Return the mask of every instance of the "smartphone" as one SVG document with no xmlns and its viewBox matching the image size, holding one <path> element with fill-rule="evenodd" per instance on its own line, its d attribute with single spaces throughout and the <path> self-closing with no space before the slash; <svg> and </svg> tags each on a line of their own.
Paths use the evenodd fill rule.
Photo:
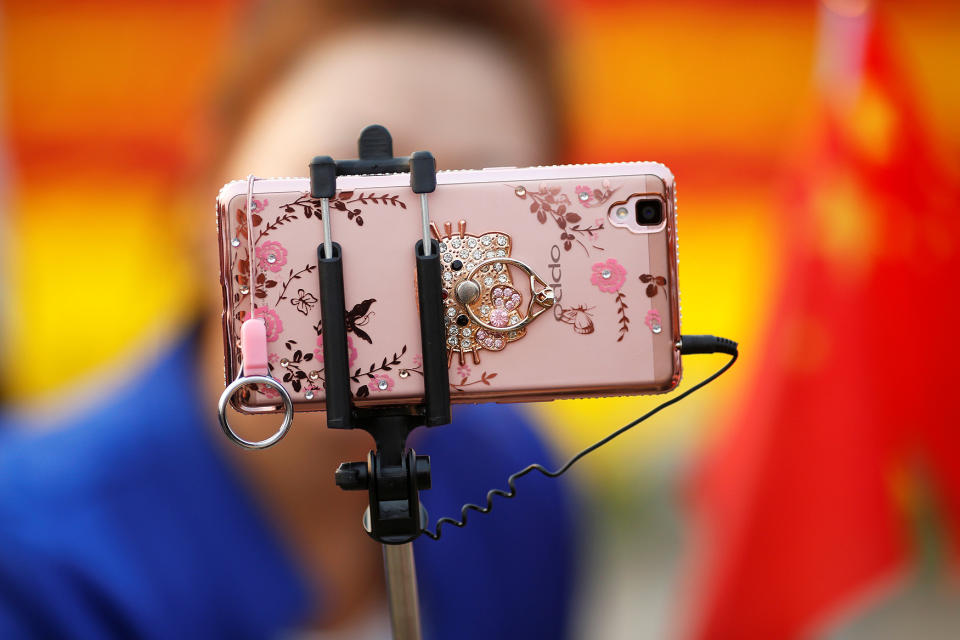
<svg viewBox="0 0 960 640">
<path fill-rule="evenodd" d="M 667 392 L 681 379 L 680 324 L 674 178 L 660 163 L 640 162 L 438 172 L 436 191 L 428 196 L 431 231 L 439 242 L 443 272 L 451 402 L 530 401 Z M 270 374 L 288 390 L 298 411 L 324 409 L 324 374 L 316 249 L 323 241 L 321 204 L 310 196 L 308 178 L 234 180 L 223 187 L 217 200 L 226 378 L 230 382 L 240 371 L 239 329 L 243 321 L 256 316 L 266 323 Z M 339 177 L 337 196 L 330 201 L 331 235 L 342 247 L 351 382 L 356 407 L 422 401 L 423 375 L 416 290 L 414 245 L 422 236 L 420 198 L 410 190 L 408 174 Z M 268 412 L 280 409 L 276 391 L 250 386 L 234 396 L 235 407 L 245 412 Z"/>
</svg>

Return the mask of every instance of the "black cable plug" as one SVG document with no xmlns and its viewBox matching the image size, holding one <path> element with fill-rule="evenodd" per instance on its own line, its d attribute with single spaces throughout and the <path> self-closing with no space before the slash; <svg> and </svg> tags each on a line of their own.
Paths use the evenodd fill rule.
<svg viewBox="0 0 960 640">
<path fill-rule="evenodd" d="M 733 356 L 738 354 L 738 343 L 732 340 L 726 338 L 709 335 L 682 335 L 680 343 L 680 351 L 682 355 L 700 354 L 723 353 Z"/>
</svg>

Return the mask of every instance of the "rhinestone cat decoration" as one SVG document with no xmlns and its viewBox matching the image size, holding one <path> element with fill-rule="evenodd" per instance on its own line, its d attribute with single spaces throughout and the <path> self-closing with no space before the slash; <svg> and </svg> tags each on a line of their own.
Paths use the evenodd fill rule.
<svg viewBox="0 0 960 640">
<path fill-rule="evenodd" d="M 553 292 L 529 267 L 511 257 L 512 241 L 509 235 L 497 232 L 474 235 L 466 233 L 466 221 L 460 220 L 455 234 L 451 223 L 445 223 L 443 235 L 435 223 L 431 223 L 431 229 L 440 246 L 448 353 L 448 367 L 456 352 L 460 364 L 465 364 L 467 351 L 471 353 L 474 364 L 480 364 L 480 350 L 501 351 L 509 344 L 526 335 L 525 325 L 553 304 Z M 523 306 L 524 297 L 514 285 L 509 267 L 511 263 L 529 274 L 532 299 L 525 310 Z M 534 304 L 541 306 L 540 310 L 534 310 Z"/>
</svg>

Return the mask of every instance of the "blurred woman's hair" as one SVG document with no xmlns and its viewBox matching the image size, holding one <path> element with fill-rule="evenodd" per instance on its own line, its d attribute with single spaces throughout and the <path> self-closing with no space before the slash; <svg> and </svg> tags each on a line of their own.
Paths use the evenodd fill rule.
<svg viewBox="0 0 960 640">
<path fill-rule="evenodd" d="M 212 166 L 220 166 L 230 151 L 230 140 L 250 119 L 260 96 L 269 93 L 303 54 L 327 37 L 341 34 L 357 27 L 414 22 L 478 35 L 489 40 L 516 62 L 540 103 L 544 129 L 550 132 L 549 148 L 544 150 L 552 158 L 563 145 L 559 95 L 552 37 L 555 31 L 550 13 L 532 2 L 519 0 L 363 0 L 268 0 L 253 5 L 242 18 L 239 37 L 231 41 L 229 65 L 222 75 L 223 80 L 214 109 L 215 127 L 218 133 Z"/>
</svg>

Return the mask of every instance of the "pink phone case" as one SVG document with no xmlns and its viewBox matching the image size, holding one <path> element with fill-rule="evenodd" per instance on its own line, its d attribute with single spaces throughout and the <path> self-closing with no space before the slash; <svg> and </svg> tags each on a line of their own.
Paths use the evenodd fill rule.
<svg viewBox="0 0 960 640">
<path fill-rule="evenodd" d="M 430 217 L 441 247 L 445 295 L 451 397 L 453 402 L 526 401 L 664 392 L 673 388 L 680 380 L 680 317 L 678 300 L 674 180 L 668 169 L 659 163 L 620 163 L 438 172 L 436 191 L 428 196 Z M 324 241 L 319 201 L 310 198 L 308 179 L 246 179 L 225 184 L 217 200 L 227 381 L 234 379 L 240 370 L 239 329 L 252 313 L 266 322 L 270 373 L 285 384 L 298 410 L 323 410 L 323 364 L 316 248 Z M 422 236 L 419 196 L 410 190 L 408 174 L 340 177 L 338 195 L 330 202 L 332 238 L 342 246 L 352 383 L 357 406 L 411 402 L 422 398 L 423 385 L 413 246 Z M 661 198 L 665 221 L 643 233 L 621 226 L 634 217 L 631 197 Z M 236 394 L 240 410 L 258 412 L 278 410 L 277 393 L 255 388 Z M 251 229 L 247 229 L 247 199 L 252 187 Z M 529 315 L 537 315 L 526 326 L 515 328 Z M 469 279 L 467 295 L 457 286 Z"/>
</svg>

